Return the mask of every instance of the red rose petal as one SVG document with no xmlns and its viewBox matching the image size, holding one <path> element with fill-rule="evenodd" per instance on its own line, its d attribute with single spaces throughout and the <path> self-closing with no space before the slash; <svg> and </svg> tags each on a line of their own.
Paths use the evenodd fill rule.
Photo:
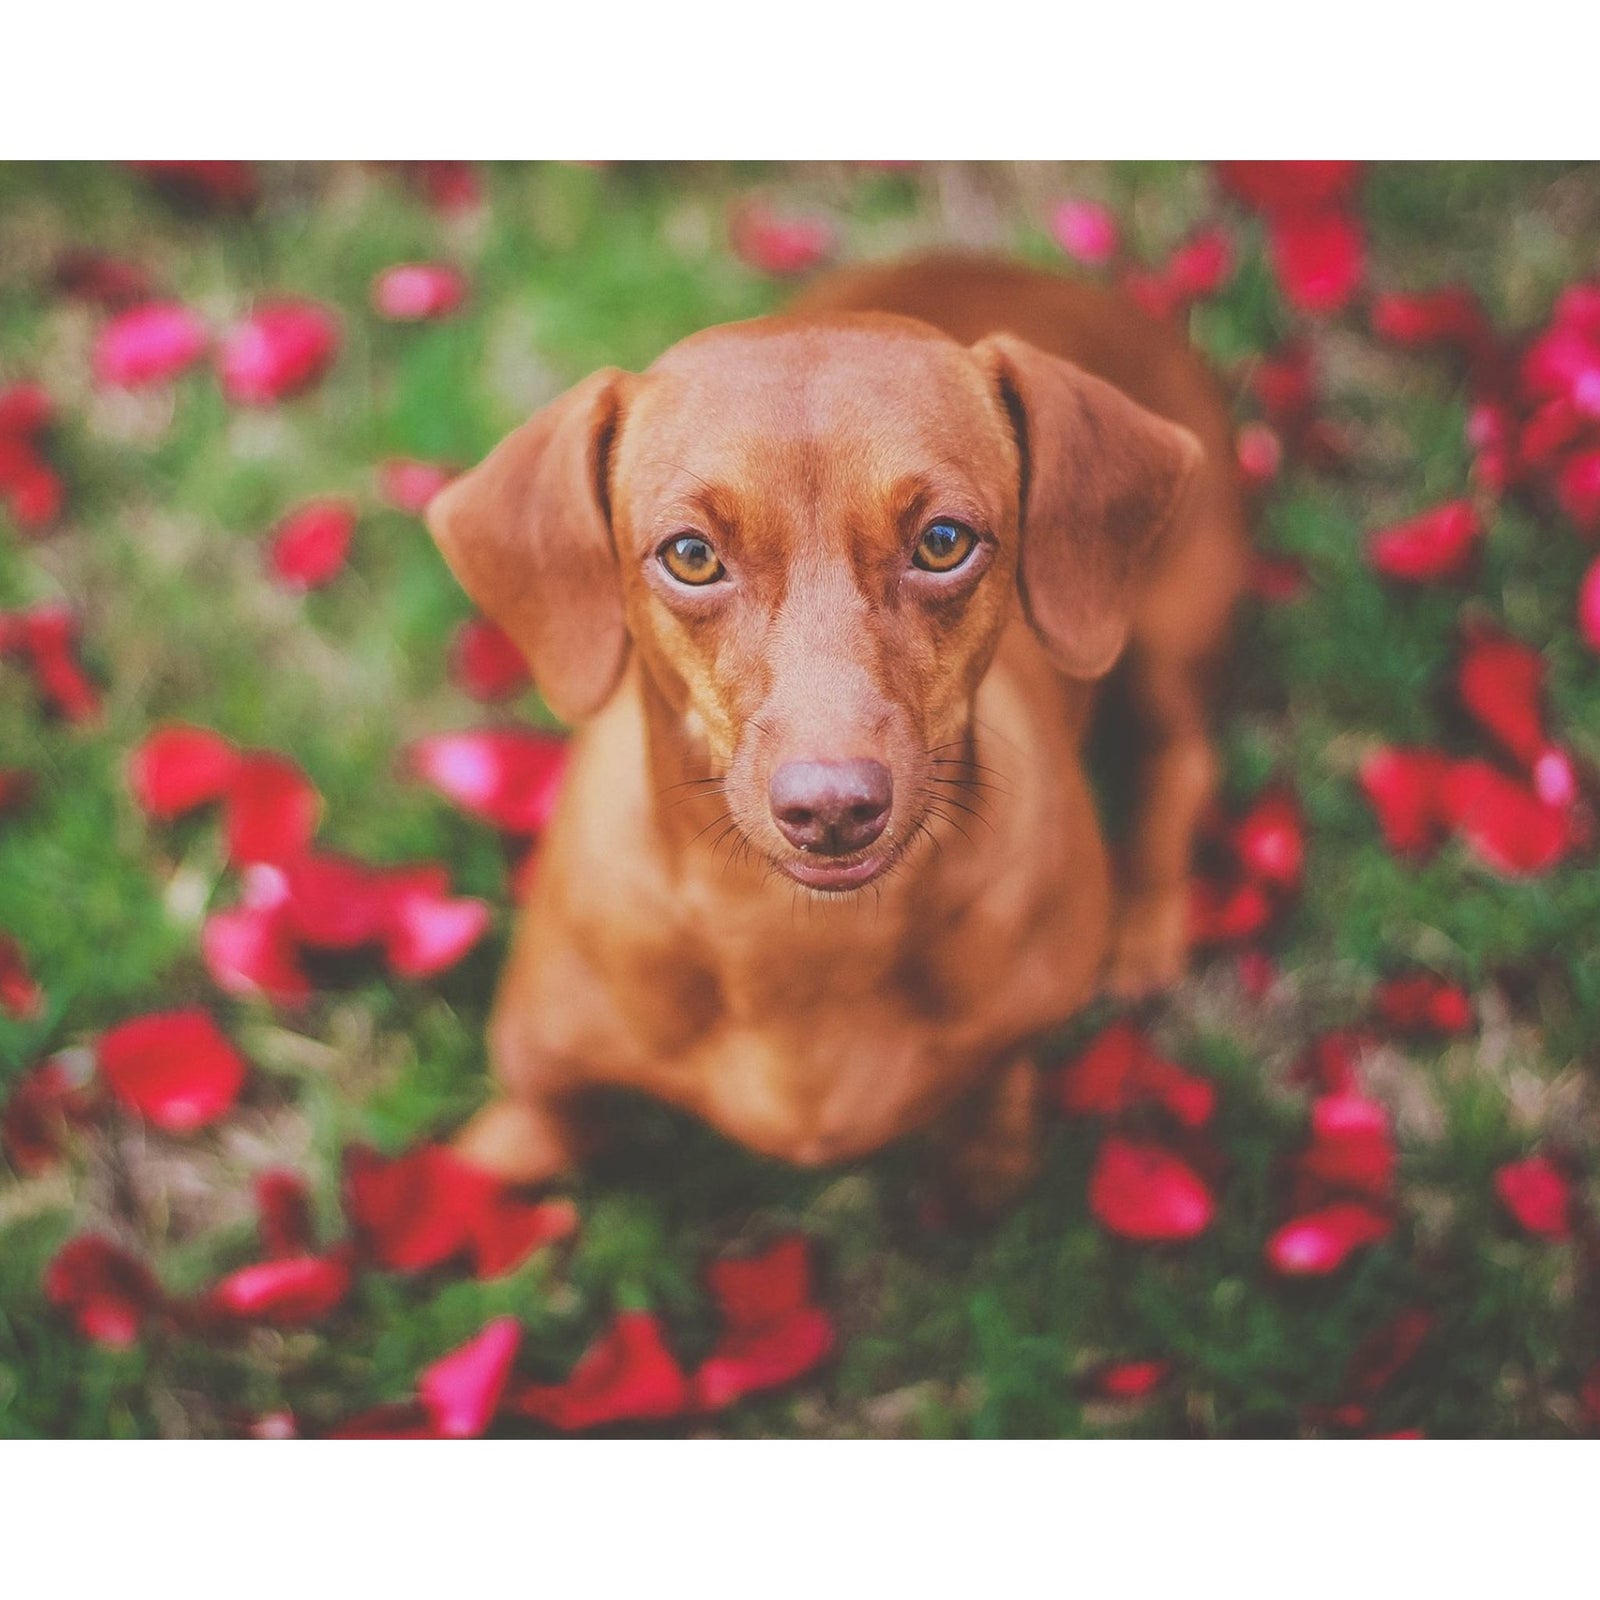
<svg viewBox="0 0 1600 1600">
<path fill-rule="evenodd" d="M 316 382 L 333 362 L 339 343 L 338 323 L 327 309 L 306 301 L 282 300 L 260 303 L 247 318 L 230 328 L 223 337 L 216 359 L 224 394 L 231 403 L 246 405 L 263 405 L 298 394 Z"/>
<path fill-rule="evenodd" d="M 31 1020 L 42 1012 L 43 993 L 29 969 L 20 944 L 12 935 L 0 929 L 0 1011 L 17 1020 Z"/>
<path fill-rule="evenodd" d="M 1243 870 L 1255 881 L 1280 892 L 1293 892 L 1299 888 L 1303 872 L 1305 854 L 1304 821 L 1295 796 L 1282 788 L 1270 788 L 1257 798 L 1248 811 L 1233 824 L 1229 837 Z"/>
<path fill-rule="evenodd" d="M 1277 478 L 1282 468 L 1284 451 L 1279 434 L 1268 424 L 1256 422 L 1243 425 L 1238 431 L 1235 442 L 1236 459 L 1242 475 L 1254 486 L 1265 487 Z M 1304 566 L 1285 557 L 1270 557 L 1257 553 L 1255 557 L 1256 574 L 1252 584 L 1254 591 L 1263 598 L 1271 600 L 1295 597 L 1303 584 Z M 1291 570 L 1299 580 L 1291 585 L 1285 580 L 1282 586 L 1290 591 L 1286 594 L 1276 592 L 1271 576 Z M 1263 568 L 1269 581 L 1262 582 Z"/>
<path fill-rule="evenodd" d="M 1311 1141 L 1295 1160 L 1300 1176 L 1328 1189 L 1350 1191 L 1367 1199 L 1383 1201 L 1391 1191 L 1397 1157 L 1386 1107 L 1355 1092 L 1345 1092 L 1319 1096 L 1312 1108 Z"/>
<path fill-rule="evenodd" d="M 440 1265 L 468 1248 L 483 1217 L 498 1199 L 499 1187 L 493 1177 L 439 1145 L 423 1144 L 389 1160 L 359 1146 L 346 1153 L 345 1202 L 348 1219 L 376 1264 L 388 1270 L 415 1272 Z"/>
<path fill-rule="evenodd" d="M 1145 1397 L 1167 1380 L 1174 1367 L 1170 1360 L 1148 1359 L 1114 1362 L 1101 1367 L 1091 1376 L 1090 1385 L 1094 1393 L 1106 1399 L 1131 1400 Z"/>
<path fill-rule="evenodd" d="M 330 852 L 303 854 L 282 866 L 285 888 L 284 916 L 288 929 L 298 941 L 319 949 L 350 950 L 381 938 L 389 916 L 389 896 L 380 874 L 357 860 Z"/>
<path fill-rule="evenodd" d="M 65 504 L 65 488 L 60 478 L 48 464 L 37 456 L 24 462 L 20 470 L 13 474 L 5 490 L 6 505 L 19 530 L 31 536 L 49 527 L 59 516 Z"/>
<path fill-rule="evenodd" d="M 42 1280 L 45 1296 L 51 1304 L 71 1314 L 79 1332 L 93 1341 L 114 1347 L 126 1347 L 136 1342 L 147 1316 L 163 1303 L 160 1288 L 144 1265 L 103 1236 L 88 1234 L 71 1239 L 51 1261 Z"/>
<path fill-rule="evenodd" d="M 229 1318 L 285 1326 L 299 1326 L 324 1318 L 342 1303 L 352 1283 L 349 1261 L 342 1253 L 329 1256 L 293 1255 L 253 1264 L 231 1273 L 214 1286 L 207 1298 L 207 1307 Z"/>
<path fill-rule="evenodd" d="M 1484 530 L 1472 503 L 1462 500 L 1450 502 L 1374 533 L 1368 545 L 1368 556 L 1373 567 L 1382 575 L 1396 581 L 1418 583 L 1460 576 L 1469 571 Z"/>
<path fill-rule="evenodd" d="M 614 1424 L 666 1420 L 683 1414 L 690 1400 L 689 1383 L 666 1344 L 661 1324 L 652 1312 L 619 1312 L 611 1326 L 586 1352 L 562 1385 L 527 1385 L 511 1397 L 508 1408 L 567 1433 Z"/>
<path fill-rule="evenodd" d="M 1289 1075 L 1290 1081 L 1302 1084 L 1328 1095 L 1360 1094 L 1360 1061 L 1376 1042 L 1371 1035 L 1360 1029 L 1338 1029 L 1321 1036 L 1307 1048 Z"/>
<path fill-rule="evenodd" d="M 1124 1019 L 1105 1028 L 1056 1078 L 1060 1106 L 1066 1113 L 1116 1115 L 1144 1102 L 1161 1104 L 1183 1125 L 1196 1129 L 1209 1121 L 1215 1110 L 1216 1092 L 1214 1084 L 1161 1057 L 1140 1030 Z"/>
<path fill-rule="evenodd" d="M 1452 768 L 1449 759 L 1432 750 L 1385 748 L 1374 753 L 1360 766 L 1359 782 L 1375 812 L 1386 843 L 1397 854 L 1418 854 L 1430 850 L 1442 841 L 1449 825 L 1443 802 L 1444 783 Z"/>
<path fill-rule="evenodd" d="M 1215 164 L 1222 185 L 1247 206 L 1268 213 L 1322 210 L 1353 198 L 1360 183 L 1361 163 L 1353 161 L 1222 161 Z"/>
<path fill-rule="evenodd" d="M 42 604 L 0 620 L 0 654 L 18 650 L 30 666 L 37 689 L 47 709 L 75 724 L 87 723 L 99 714 L 99 692 L 77 658 L 79 625 L 75 614 L 64 604 Z"/>
<path fill-rule="evenodd" d="M 1600 534 L 1600 447 L 1575 452 L 1564 461 L 1557 474 L 1555 486 L 1556 498 L 1563 512 L 1586 538 Z"/>
<path fill-rule="evenodd" d="M 93 250 L 67 249 L 57 259 L 53 272 L 54 285 L 65 295 L 107 310 L 117 310 L 152 297 L 152 284 L 144 269 L 134 262 Z"/>
<path fill-rule="evenodd" d="M 164 822 L 222 797 L 236 777 L 240 762 L 238 750 L 226 739 L 208 729 L 174 723 L 151 733 L 133 752 L 128 761 L 128 780 L 134 799 L 146 814 Z"/>
<path fill-rule="evenodd" d="M 237 160 L 212 160 L 168 159 L 128 161 L 127 166 L 143 175 L 153 186 L 178 203 L 207 209 L 248 210 L 256 204 L 260 193 L 258 176 L 253 162 Z"/>
<path fill-rule="evenodd" d="M 279 1259 L 310 1254 L 313 1240 L 309 1194 L 303 1179 L 296 1173 L 280 1169 L 270 1169 L 258 1175 L 254 1185 L 259 1227 L 263 1248 L 268 1258 Z"/>
<path fill-rule="evenodd" d="M 1271 1236 L 1264 1250 L 1269 1265 L 1278 1273 L 1291 1276 L 1325 1275 L 1338 1269 L 1354 1252 L 1387 1236 L 1393 1225 L 1390 1218 L 1368 1206 L 1354 1202 L 1340 1202 L 1292 1219 Z"/>
<path fill-rule="evenodd" d="M 504 632 L 487 618 L 475 617 L 463 623 L 456 633 L 450 652 L 450 674 L 453 682 L 473 698 L 485 703 L 494 703 L 514 698 L 531 685 L 531 675 L 525 658 Z"/>
<path fill-rule="evenodd" d="M 1150 1242 L 1187 1240 L 1208 1229 L 1215 1215 L 1215 1200 L 1201 1178 L 1180 1158 L 1162 1146 L 1111 1136 L 1103 1142 L 1089 1181 L 1089 1202 L 1092 1213 L 1108 1230 L 1124 1238 Z"/>
<path fill-rule="evenodd" d="M 1499 1167 L 1494 1176 L 1495 1192 L 1507 1211 L 1522 1228 L 1539 1237 L 1558 1240 L 1570 1235 L 1573 1204 L 1573 1185 L 1566 1173 L 1547 1157 L 1536 1155 Z"/>
<path fill-rule="evenodd" d="M 241 906 L 211 914 L 205 922 L 201 937 L 202 958 L 214 982 L 226 993 L 243 996 L 261 995 L 277 1004 L 291 1006 L 301 1005 L 311 996 L 310 982 L 299 964 L 297 946 L 281 907 Z"/>
<path fill-rule="evenodd" d="M 1172 254 L 1163 271 L 1163 278 L 1181 306 L 1212 296 L 1220 291 L 1234 272 L 1235 255 L 1231 239 L 1222 228 L 1213 227 L 1200 230 L 1182 243 Z"/>
<path fill-rule="evenodd" d="M 1115 215 L 1109 208 L 1096 202 L 1068 199 L 1058 205 L 1051 219 L 1051 231 L 1058 244 L 1073 259 L 1087 266 L 1104 266 L 1116 256 L 1120 246 L 1120 234 Z"/>
<path fill-rule="evenodd" d="M 773 276 L 788 277 L 799 275 L 814 269 L 832 254 L 836 245 L 833 229 L 821 219 L 783 216 L 760 204 L 747 204 L 736 210 L 731 227 L 732 242 L 735 253 L 750 266 Z"/>
<path fill-rule="evenodd" d="M 358 519 L 354 505 L 339 499 L 315 499 L 307 502 L 288 515 L 278 526 L 271 540 L 269 566 L 279 582 L 292 589 L 305 590 L 326 584 L 344 568 Z"/>
<path fill-rule="evenodd" d="M 208 330 L 199 315 L 184 305 L 170 302 L 154 302 L 136 306 L 113 317 L 100 331 L 95 342 L 92 359 L 95 377 L 99 383 L 128 388 L 146 387 L 175 377 L 200 359 L 210 342 Z"/>
<path fill-rule="evenodd" d="M 383 462 L 378 471 L 379 494 L 387 504 L 407 514 L 420 516 L 435 496 L 455 475 L 451 468 L 438 463 L 406 458 L 396 458 Z"/>
<path fill-rule="evenodd" d="M 1365 236 L 1359 220 L 1341 210 L 1282 214 L 1269 220 L 1269 242 L 1274 270 L 1285 299 L 1299 310 L 1321 314 L 1336 312 L 1350 301 L 1365 272 Z"/>
<path fill-rule="evenodd" d="M 1191 881 L 1188 912 L 1190 941 L 1198 949 L 1237 943 L 1253 938 L 1264 930 L 1271 921 L 1275 908 L 1271 897 L 1258 881 L 1246 880 L 1232 884 L 1210 877 L 1197 877 Z"/>
<path fill-rule="evenodd" d="M 750 1394 L 788 1385 L 812 1370 L 832 1352 L 835 1338 L 831 1317 L 819 1307 L 805 1307 L 761 1328 L 726 1330 L 690 1380 L 692 1407 L 702 1411 L 715 1411 L 733 1404 Z"/>
<path fill-rule="evenodd" d="M 32 438 L 47 429 L 54 421 L 54 406 L 48 394 L 40 385 L 30 382 L 17 382 L 0 389 L 0 436 L 19 440 Z"/>
<path fill-rule="evenodd" d="M 791 1232 L 757 1254 L 722 1257 L 707 1266 L 707 1284 L 726 1325 L 746 1329 L 766 1326 L 792 1315 L 810 1302 L 812 1290 L 811 1242 L 805 1235 Z"/>
<path fill-rule="evenodd" d="M 1469 1031 L 1473 1021 L 1472 1001 L 1465 989 L 1426 972 L 1394 977 L 1379 985 L 1375 998 L 1376 1013 L 1388 1026 L 1402 1033 L 1447 1036 Z"/>
<path fill-rule="evenodd" d="M 85 1071 L 76 1069 L 76 1056 L 57 1056 L 47 1059 L 16 1080 L 0 1114 L 0 1145 L 16 1172 L 26 1178 L 48 1169 L 58 1160 L 72 1130 L 88 1121 L 94 1110 L 96 1098 Z"/>
<path fill-rule="evenodd" d="M 1437 1325 L 1437 1318 L 1427 1310 L 1413 1307 L 1403 1310 L 1364 1341 L 1353 1354 L 1346 1372 L 1345 1386 L 1348 1393 L 1370 1400 L 1386 1388 L 1396 1375 L 1414 1360 Z"/>
<path fill-rule="evenodd" d="M 1552 742 L 1545 726 L 1542 698 L 1546 669 L 1544 658 L 1538 651 L 1512 637 L 1480 626 L 1469 630 L 1457 667 L 1456 686 L 1463 707 L 1517 763 L 1530 773 L 1541 758 L 1551 751 Z"/>
<path fill-rule="evenodd" d="M 206 1011 L 191 1009 L 147 1015 L 124 1022 L 102 1034 L 95 1049 L 98 1065 L 115 1098 L 166 1132 L 186 1133 L 216 1121 L 230 1110 L 243 1086 L 248 1071 L 243 1060 Z"/>
<path fill-rule="evenodd" d="M 394 974 L 411 979 L 429 978 L 456 964 L 488 931 L 492 914 L 486 902 L 473 898 L 455 898 L 412 888 L 392 894 L 384 946 L 385 958 Z"/>
<path fill-rule="evenodd" d="M 1546 804 L 1536 793 L 1481 760 L 1453 764 L 1441 785 L 1441 810 L 1481 862 L 1502 875 L 1517 877 L 1542 874 L 1558 864 L 1572 842 L 1572 822 L 1566 808 Z"/>
<path fill-rule="evenodd" d="M 1593 652 L 1600 655 L 1600 559 L 1597 559 L 1586 571 L 1579 590 L 1577 617 L 1579 634 L 1584 644 Z"/>
<path fill-rule="evenodd" d="M 556 1199 L 530 1204 L 500 1197 L 471 1221 L 470 1230 L 475 1276 L 481 1280 L 494 1279 L 513 1271 L 537 1251 L 576 1234 L 579 1222 L 578 1210 L 571 1201 Z"/>
<path fill-rule="evenodd" d="M 472 1339 L 432 1364 L 419 1378 L 416 1391 L 438 1435 L 447 1438 L 473 1438 L 481 1436 L 497 1411 L 521 1340 L 522 1328 L 513 1316 L 495 1317 Z"/>
<path fill-rule="evenodd" d="M 464 275 L 454 267 L 437 263 L 402 263 L 383 270 L 373 281 L 371 292 L 372 306 L 379 316 L 392 321 L 410 322 L 444 317 L 459 308 L 465 299 L 467 286 Z"/>
<path fill-rule="evenodd" d="M 436 735 L 418 741 L 409 748 L 409 763 L 414 773 L 458 806 L 510 833 L 533 833 L 543 830 L 553 813 L 569 753 L 567 741 L 556 736 L 517 729 L 490 729 L 478 731 Z"/>
<path fill-rule="evenodd" d="M 321 808 L 320 796 L 296 763 L 273 752 L 251 752 L 242 758 L 226 798 L 227 859 L 235 866 L 255 862 L 279 864 L 291 861 L 305 852 L 315 831 Z"/>
<path fill-rule="evenodd" d="M 350 1418 L 339 1424 L 325 1436 L 331 1439 L 378 1440 L 410 1440 L 435 1439 L 440 1437 L 426 1408 L 416 1401 L 376 1407 Z"/>
<path fill-rule="evenodd" d="M 1388 292 L 1375 297 L 1369 318 L 1374 332 L 1388 342 L 1410 349 L 1446 347 L 1471 356 L 1493 344 L 1493 329 L 1480 301 L 1470 289 L 1455 284 L 1420 293 Z"/>
</svg>

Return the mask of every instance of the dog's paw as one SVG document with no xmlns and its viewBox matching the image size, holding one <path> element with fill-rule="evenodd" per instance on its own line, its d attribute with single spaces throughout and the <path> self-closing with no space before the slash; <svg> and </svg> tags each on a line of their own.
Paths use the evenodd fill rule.
<svg viewBox="0 0 1600 1600">
<path fill-rule="evenodd" d="M 581 1146 L 572 1124 L 548 1108 L 501 1097 L 483 1108 L 453 1139 L 452 1148 L 463 1160 L 494 1175 L 503 1183 L 517 1187 L 545 1184 L 570 1171 L 577 1164 Z"/>
<path fill-rule="evenodd" d="M 1120 1000 L 1137 1000 L 1174 986 L 1182 977 L 1186 966 L 1188 902 L 1185 891 L 1130 896 L 1121 909 L 1105 985 L 1107 992 Z"/>
</svg>

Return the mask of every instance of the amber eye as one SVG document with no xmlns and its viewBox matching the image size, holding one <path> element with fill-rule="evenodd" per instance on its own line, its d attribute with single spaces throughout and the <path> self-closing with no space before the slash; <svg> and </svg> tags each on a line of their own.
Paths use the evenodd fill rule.
<svg viewBox="0 0 1600 1600">
<path fill-rule="evenodd" d="M 725 570 L 709 542 L 698 535 L 685 534 L 668 541 L 657 553 L 661 566 L 677 581 L 689 586 L 706 586 L 722 578 Z"/>
<path fill-rule="evenodd" d="M 941 519 L 930 524 L 923 533 L 914 553 L 913 563 L 921 569 L 937 573 L 952 572 L 966 562 L 978 544 L 977 535 L 966 525 L 950 520 Z"/>
</svg>

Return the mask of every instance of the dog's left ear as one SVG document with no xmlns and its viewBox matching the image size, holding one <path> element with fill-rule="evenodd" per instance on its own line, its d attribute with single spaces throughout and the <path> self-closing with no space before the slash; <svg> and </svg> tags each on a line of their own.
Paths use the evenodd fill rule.
<svg viewBox="0 0 1600 1600">
<path fill-rule="evenodd" d="M 1014 429 L 1021 459 L 1019 586 L 1024 607 L 1055 666 L 1071 677 L 1093 680 L 1109 670 L 1126 643 L 1137 581 L 1184 496 L 1204 453 L 1191 432 L 1144 409 L 1111 385 L 1010 335 L 995 335 L 974 346 L 974 354 L 991 368 Z"/>
<path fill-rule="evenodd" d="M 593 713 L 606 701 L 621 675 L 629 647 L 607 489 L 610 460 L 629 374 L 606 368 L 554 400 L 508 437 L 477 467 L 450 483 L 427 507 L 426 522 L 455 576 L 480 609 L 503 629 L 526 657 L 538 689 L 554 712 L 569 724 Z"/>
</svg>

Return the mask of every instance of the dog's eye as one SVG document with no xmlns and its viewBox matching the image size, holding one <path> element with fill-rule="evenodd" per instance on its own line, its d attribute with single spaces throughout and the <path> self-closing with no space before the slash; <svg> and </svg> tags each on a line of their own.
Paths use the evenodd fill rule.
<svg viewBox="0 0 1600 1600">
<path fill-rule="evenodd" d="M 665 570 L 677 581 L 690 586 L 705 586 L 722 578 L 725 570 L 709 542 L 700 536 L 685 534 L 668 541 L 658 552 L 658 559 Z"/>
<path fill-rule="evenodd" d="M 913 563 L 927 572 L 944 573 L 957 569 L 970 557 L 978 542 L 976 534 L 965 525 L 951 520 L 939 520 L 929 525 L 922 535 L 913 556 Z"/>
</svg>

